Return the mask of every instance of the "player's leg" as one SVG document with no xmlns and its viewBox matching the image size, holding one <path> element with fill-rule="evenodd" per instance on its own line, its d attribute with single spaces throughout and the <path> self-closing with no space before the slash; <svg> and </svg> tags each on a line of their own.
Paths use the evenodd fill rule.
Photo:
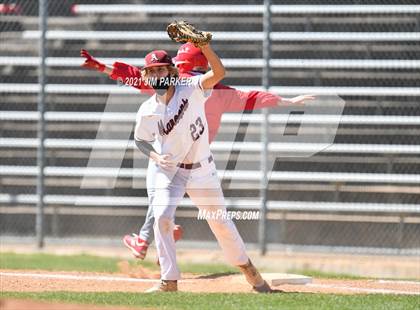
<svg viewBox="0 0 420 310">
<path fill-rule="evenodd" d="M 148 165 L 146 182 L 148 198 L 149 206 L 146 215 L 145 221 L 139 232 L 139 236 L 150 244 L 153 240 L 153 231 L 154 219 L 153 210 L 152 206 L 155 192 L 155 179 L 157 171 L 157 165 L 152 161 L 154 160 L 149 159 L 149 163 Z"/>
<path fill-rule="evenodd" d="M 217 176 L 217 172 L 214 165 L 209 167 L 208 172 L 206 176 L 201 175 L 193 176 L 187 186 L 187 192 L 194 203 L 206 218 L 209 225 L 218 242 L 221 247 L 226 258 L 229 263 L 239 268 L 245 276 L 247 281 L 251 284 L 256 291 L 261 292 L 270 292 L 271 290 L 268 284 L 263 279 L 258 271 L 250 260 L 246 252 L 244 243 L 233 221 L 225 216 L 226 208 L 223 193 L 221 189 L 220 182 Z"/>
<path fill-rule="evenodd" d="M 135 257 L 140 259 L 144 259 L 147 253 L 148 248 L 150 244 L 153 240 L 153 232 L 154 218 L 152 205 L 155 189 L 155 182 L 156 166 L 153 161 L 149 160 L 146 182 L 148 198 L 148 208 L 145 219 L 144 223 L 140 229 L 139 234 L 126 235 L 123 239 L 124 245 L 129 248 Z"/>
<path fill-rule="evenodd" d="M 152 203 L 154 193 L 150 193 L 148 189 L 149 205 L 147 211 L 144 224 L 141 227 L 138 235 L 134 233 L 132 235 L 128 235 L 124 236 L 123 241 L 125 246 L 130 249 L 133 254 L 136 258 L 143 259 L 145 258 L 149 246 L 153 240 L 153 231 L 154 219 Z"/>
<path fill-rule="evenodd" d="M 164 291 L 173 291 L 177 290 L 177 282 L 181 277 L 176 260 L 176 251 L 173 231 L 174 225 L 175 210 L 179 202 L 183 197 L 185 192 L 185 180 L 177 174 L 171 180 L 167 179 L 163 173 L 157 173 L 157 180 L 161 186 L 155 189 L 155 193 L 152 206 L 155 220 L 154 230 L 157 253 L 161 269 L 161 283 L 147 292 Z M 163 185 L 167 182 L 167 186 Z"/>
<path fill-rule="evenodd" d="M 149 204 L 144 223 L 140 229 L 139 233 L 139 237 L 143 240 L 145 240 L 150 245 L 153 240 L 153 229 L 154 223 L 153 204 L 152 204 L 154 192 L 150 194 L 148 190 L 148 192 Z"/>
<path fill-rule="evenodd" d="M 193 176 L 193 182 L 196 177 L 196 184 L 191 184 L 192 182 L 190 182 L 187 188 L 187 192 L 194 204 L 199 208 L 202 215 L 208 215 L 206 219 L 210 227 L 224 253 L 226 260 L 231 264 L 235 266 L 243 265 L 248 262 L 248 256 L 245 251 L 245 246 L 234 223 L 219 214 L 226 210 L 223 193 L 220 187 L 220 183 L 216 175 L 212 173 L 209 173 L 205 176 Z"/>
<path fill-rule="evenodd" d="M 155 175 L 157 170 L 157 166 L 153 161 L 149 160 L 148 170 L 146 179 L 147 185 L 148 202 L 149 204 L 146 215 L 144 224 L 140 227 L 139 234 L 126 235 L 123 240 L 124 244 L 129 248 L 135 257 L 140 259 L 144 259 L 147 253 L 148 248 L 153 241 L 154 236 L 153 232 L 154 226 L 153 200 L 155 193 Z M 182 238 L 183 232 L 183 228 L 179 225 L 175 225 L 173 233 L 175 241 L 177 241 Z"/>
<path fill-rule="evenodd" d="M 154 228 L 154 221 L 155 223 L 153 208 L 153 198 L 155 194 L 155 193 L 154 189 L 148 189 L 149 206 L 146 214 L 145 221 L 141 228 L 140 227 L 139 236 L 142 240 L 145 240 L 148 244 L 149 246 L 153 241 L 154 237 L 153 232 Z M 179 225 L 175 225 L 174 228 L 173 232 L 175 241 L 177 241 L 181 239 L 183 234 L 183 228 Z"/>
</svg>

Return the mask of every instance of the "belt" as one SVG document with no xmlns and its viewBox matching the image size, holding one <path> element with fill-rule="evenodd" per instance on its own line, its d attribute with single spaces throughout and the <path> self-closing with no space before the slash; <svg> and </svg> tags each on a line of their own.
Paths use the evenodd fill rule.
<svg viewBox="0 0 420 310">
<path fill-rule="evenodd" d="M 188 163 L 190 164 L 183 163 L 179 163 L 178 162 L 177 167 L 190 170 L 192 169 L 196 169 L 202 167 L 201 163 L 199 162 L 195 163 Z M 207 159 L 208 163 L 211 163 L 213 160 L 213 158 L 211 154 Z"/>
</svg>

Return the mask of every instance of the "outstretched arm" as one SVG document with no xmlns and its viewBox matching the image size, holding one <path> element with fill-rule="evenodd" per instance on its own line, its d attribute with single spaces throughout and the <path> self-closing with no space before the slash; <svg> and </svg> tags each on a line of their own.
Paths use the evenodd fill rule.
<svg viewBox="0 0 420 310">
<path fill-rule="evenodd" d="M 152 94 L 153 90 L 143 82 L 141 75 L 140 69 L 134 66 L 120 62 L 115 62 L 112 66 L 104 64 L 96 59 L 86 50 L 82 49 L 80 53 L 81 57 L 85 57 L 85 62 L 81 66 L 85 68 L 96 70 L 104 73 L 108 75 L 111 79 L 116 80 L 120 80 L 124 84 L 138 89 L 145 93 Z"/>
<path fill-rule="evenodd" d="M 92 56 L 90 54 L 87 50 L 83 49 L 81 49 L 80 54 L 80 56 L 85 58 L 85 61 L 81 66 L 85 68 L 96 70 L 100 72 L 103 72 L 109 75 L 112 71 L 113 69 L 112 67 L 101 62 L 96 59 Z"/>
<path fill-rule="evenodd" d="M 219 98 L 219 102 L 223 107 L 223 112 L 235 112 L 250 111 L 256 109 L 268 108 L 272 107 L 276 107 L 282 99 L 280 96 L 275 95 L 268 92 L 258 91 L 251 91 L 247 92 L 238 90 L 230 87 L 219 84 L 215 88 Z"/>
<path fill-rule="evenodd" d="M 300 105 L 305 104 L 305 101 L 315 99 L 315 96 L 313 95 L 302 95 L 291 98 L 282 98 L 282 99 L 279 105 Z"/>
<path fill-rule="evenodd" d="M 305 101 L 315 99 L 315 96 L 311 95 L 303 95 L 291 98 L 286 98 L 278 96 L 269 92 L 251 90 L 253 91 L 246 92 L 227 86 L 220 84 L 218 84 L 215 88 L 218 94 L 220 104 L 223 104 L 223 112 L 238 112 L 255 110 L 265 108 L 271 108 L 279 106 L 305 104 Z"/>
<path fill-rule="evenodd" d="M 235 112 L 248 111 L 266 108 L 270 108 L 279 106 L 296 105 L 302 105 L 307 101 L 316 98 L 312 95 L 303 95 L 291 98 L 286 98 L 278 96 L 269 92 L 261 91 L 253 91 L 245 92 L 220 84 L 215 87 L 219 93 L 219 101 L 223 106 L 223 112 Z"/>
</svg>

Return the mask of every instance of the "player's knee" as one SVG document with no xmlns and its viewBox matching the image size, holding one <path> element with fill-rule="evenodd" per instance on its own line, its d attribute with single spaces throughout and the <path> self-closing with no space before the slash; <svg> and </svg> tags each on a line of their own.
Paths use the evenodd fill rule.
<svg viewBox="0 0 420 310">
<path fill-rule="evenodd" d="M 168 234 L 171 232 L 172 232 L 174 224 L 172 219 L 171 218 L 161 214 L 156 216 L 155 217 L 155 229 L 156 229 L 162 234 Z"/>
<path fill-rule="evenodd" d="M 214 233 L 221 237 L 226 237 L 231 236 L 234 232 L 231 221 L 223 220 L 215 220 L 213 221 L 209 221 L 209 225 L 210 225 Z"/>
</svg>

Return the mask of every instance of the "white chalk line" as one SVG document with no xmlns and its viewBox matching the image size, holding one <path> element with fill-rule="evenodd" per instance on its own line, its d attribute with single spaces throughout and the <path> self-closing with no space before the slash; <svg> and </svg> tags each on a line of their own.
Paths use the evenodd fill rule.
<svg viewBox="0 0 420 310">
<path fill-rule="evenodd" d="M 381 289 L 363 288 L 359 288 L 348 286 L 337 285 L 319 284 L 310 283 L 305 285 L 308 286 L 316 288 L 323 288 L 334 289 L 347 290 L 362 293 L 366 293 L 387 294 L 397 294 L 416 295 L 420 295 L 420 292 L 416 292 L 404 291 L 388 289 Z"/>
<path fill-rule="evenodd" d="M 420 282 L 418 281 L 413 281 L 395 280 L 378 280 L 375 282 L 379 283 L 388 284 L 398 284 L 415 285 L 420 285 Z"/>
<path fill-rule="evenodd" d="M 0 276 L 19 277 L 27 277 L 34 278 L 49 279 L 72 280 L 83 280 L 106 281 L 127 282 L 148 283 L 152 282 L 155 283 L 161 281 L 158 279 L 148 279 L 128 278 L 122 277 L 100 276 L 79 276 L 75 275 L 55 274 L 49 274 L 27 273 L 12 273 L 0 272 Z"/>
</svg>

